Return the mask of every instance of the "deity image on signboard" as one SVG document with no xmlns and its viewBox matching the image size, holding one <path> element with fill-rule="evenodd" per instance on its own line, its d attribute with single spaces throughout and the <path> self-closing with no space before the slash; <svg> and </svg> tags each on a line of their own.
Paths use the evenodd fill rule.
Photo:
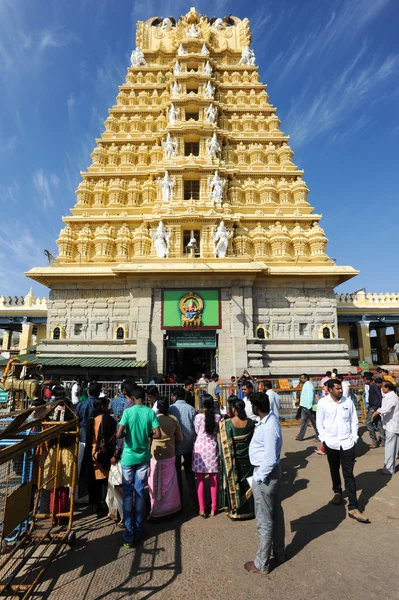
<svg viewBox="0 0 399 600">
<path fill-rule="evenodd" d="M 203 301 L 200 296 L 192 292 L 190 292 L 182 297 L 180 300 L 179 307 L 182 314 L 181 318 L 183 327 L 201 327 L 201 316 L 203 309 Z"/>
<path fill-rule="evenodd" d="M 169 330 L 179 329 L 187 333 L 190 330 L 217 329 L 221 328 L 220 301 L 220 290 L 215 288 L 205 288 L 193 289 L 162 289 L 161 328 Z"/>
</svg>

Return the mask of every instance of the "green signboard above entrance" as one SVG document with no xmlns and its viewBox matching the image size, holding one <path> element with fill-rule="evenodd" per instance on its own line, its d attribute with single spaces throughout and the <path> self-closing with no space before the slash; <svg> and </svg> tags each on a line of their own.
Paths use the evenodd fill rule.
<svg viewBox="0 0 399 600">
<path fill-rule="evenodd" d="M 216 348 L 216 332 L 192 331 L 185 332 L 169 332 L 168 337 L 167 346 L 171 348 L 199 348 L 201 347 Z"/>
<path fill-rule="evenodd" d="M 193 329 L 217 329 L 221 327 L 220 306 L 220 289 L 202 288 L 200 289 L 164 289 L 162 297 L 162 318 L 161 325 L 163 329 L 178 329 L 182 330 Z"/>
</svg>

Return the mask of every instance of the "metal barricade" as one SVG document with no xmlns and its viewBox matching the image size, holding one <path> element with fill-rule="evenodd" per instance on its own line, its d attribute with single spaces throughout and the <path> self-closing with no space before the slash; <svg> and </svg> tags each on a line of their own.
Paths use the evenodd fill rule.
<svg viewBox="0 0 399 600">
<path fill-rule="evenodd" d="M 30 597 L 44 572 L 64 543 L 73 544 L 75 537 L 72 529 L 75 487 L 77 476 L 77 460 L 79 440 L 78 419 L 68 407 L 63 407 L 61 400 L 15 414 L 2 431 L 0 422 L 0 596 L 6 598 L 17 597 L 25 599 Z M 66 421 L 56 421 L 62 411 Z"/>
</svg>

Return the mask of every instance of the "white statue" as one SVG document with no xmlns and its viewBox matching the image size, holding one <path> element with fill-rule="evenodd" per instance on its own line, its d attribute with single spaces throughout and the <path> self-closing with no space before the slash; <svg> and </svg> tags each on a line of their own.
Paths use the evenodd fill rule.
<svg viewBox="0 0 399 600">
<path fill-rule="evenodd" d="M 217 158 L 217 154 L 221 151 L 221 148 L 218 142 L 216 132 L 215 132 L 211 138 L 206 141 L 206 145 L 208 154 L 212 159 Z"/>
<path fill-rule="evenodd" d="M 201 49 L 200 54 L 204 56 L 208 56 L 209 55 L 209 51 L 205 43 L 204 43 Z"/>
<path fill-rule="evenodd" d="M 223 221 L 221 221 L 218 228 L 216 232 L 213 236 L 213 242 L 215 243 L 214 254 L 215 258 L 225 258 L 226 256 L 228 245 L 229 240 L 232 236 L 234 232 L 228 232 L 225 226 Z"/>
<path fill-rule="evenodd" d="M 165 159 L 169 159 L 175 156 L 176 156 L 176 152 L 178 145 L 177 141 L 173 141 L 170 133 L 168 133 L 167 136 L 166 140 L 162 140 L 162 145 L 164 153 L 164 157 Z"/>
<path fill-rule="evenodd" d="M 162 202 L 167 203 L 173 198 L 174 194 L 175 179 L 172 180 L 169 176 L 168 171 L 166 171 L 163 179 L 159 178 L 157 179 L 158 186 L 162 188 Z"/>
<path fill-rule="evenodd" d="M 222 19 L 221 18 L 217 18 L 214 23 L 213 25 L 215 29 L 220 30 L 224 29 L 224 24 Z"/>
<path fill-rule="evenodd" d="M 181 65 L 177 59 L 176 62 L 173 68 L 173 72 L 175 76 L 180 75 L 182 71 Z"/>
<path fill-rule="evenodd" d="M 172 104 L 168 112 L 169 125 L 175 125 L 176 123 L 177 118 L 178 118 L 180 113 L 180 109 L 178 108 L 174 108 L 176 107 Z"/>
<path fill-rule="evenodd" d="M 194 38 L 199 37 L 201 33 L 200 30 L 197 30 L 194 24 L 195 23 L 192 23 L 190 28 L 187 31 L 187 36 L 190 37 Z"/>
<path fill-rule="evenodd" d="M 164 18 L 161 25 L 161 29 L 164 31 L 168 32 L 172 29 L 173 25 L 171 20 L 168 18 Z"/>
<path fill-rule="evenodd" d="M 184 48 L 182 43 L 180 43 L 177 53 L 178 56 L 183 56 L 187 53 L 186 52 Z"/>
<path fill-rule="evenodd" d="M 217 115 L 217 108 L 212 105 L 211 103 L 205 111 L 205 116 L 207 120 L 208 123 L 214 124 L 216 123 Z"/>
<path fill-rule="evenodd" d="M 176 82 L 174 82 L 174 83 L 171 87 L 171 97 L 175 99 L 179 97 L 180 95 L 181 89 L 180 85 Z"/>
<path fill-rule="evenodd" d="M 156 252 L 158 258 L 167 258 L 169 254 L 169 242 L 173 232 L 167 232 L 164 225 L 161 220 L 156 231 L 150 233 L 151 237 L 152 237 Z"/>
<path fill-rule="evenodd" d="M 144 54 L 140 47 L 137 46 L 135 50 L 132 51 L 130 59 L 131 61 L 131 66 L 136 67 L 138 67 L 142 65 L 147 65 L 147 63 L 144 57 Z"/>
<path fill-rule="evenodd" d="M 209 198 L 212 198 L 216 202 L 220 203 L 222 201 L 224 185 L 225 187 L 227 180 L 225 179 L 221 179 L 218 174 L 218 171 L 215 171 L 215 175 L 212 181 L 210 177 L 208 179 L 208 185 L 210 190 L 209 194 Z"/>
<path fill-rule="evenodd" d="M 215 88 L 211 83 L 212 82 L 208 81 L 206 87 L 205 85 L 204 94 L 206 98 L 214 98 Z"/>
<path fill-rule="evenodd" d="M 204 67 L 204 71 L 206 75 L 212 76 L 213 72 L 213 70 L 211 64 L 207 61 Z"/>
<path fill-rule="evenodd" d="M 242 64 L 246 64 L 251 66 L 255 66 L 255 54 L 253 50 L 251 50 L 249 46 L 245 46 L 242 52 L 242 54 L 240 60 L 238 64 L 240 65 Z"/>
</svg>

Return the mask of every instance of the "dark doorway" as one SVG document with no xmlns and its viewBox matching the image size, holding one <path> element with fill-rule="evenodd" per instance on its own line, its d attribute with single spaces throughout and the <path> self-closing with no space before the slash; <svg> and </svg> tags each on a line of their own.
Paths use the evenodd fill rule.
<svg viewBox="0 0 399 600">
<path fill-rule="evenodd" d="M 166 348 L 166 374 L 172 373 L 176 375 L 179 381 L 183 381 L 187 376 L 192 376 L 198 379 L 203 372 L 209 374 L 215 370 L 216 366 L 216 348 Z"/>
</svg>

